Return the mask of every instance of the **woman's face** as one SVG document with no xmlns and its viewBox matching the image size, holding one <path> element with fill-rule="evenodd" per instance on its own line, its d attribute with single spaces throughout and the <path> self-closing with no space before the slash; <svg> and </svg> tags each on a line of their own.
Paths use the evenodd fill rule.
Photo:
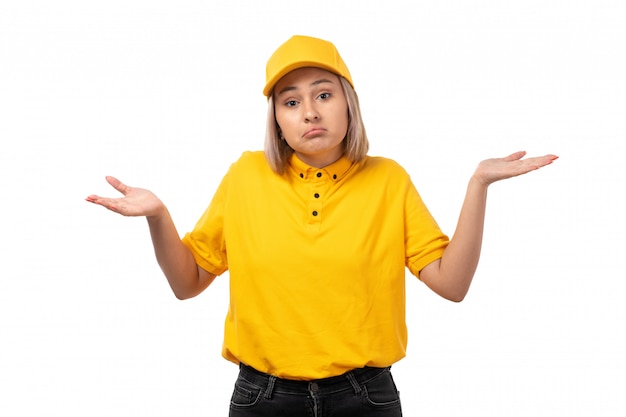
<svg viewBox="0 0 626 417">
<path fill-rule="evenodd" d="M 274 88 L 275 116 L 283 137 L 299 158 L 308 165 L 319 168 L 326 166 L 336 161 L 342 156 L 344 147 L 342 142 L 346 136 L 348 125 L 348 106 L 338 76 L 326 70 L 309 67 L 294 70 L 281 78 Z"/>
</svg>

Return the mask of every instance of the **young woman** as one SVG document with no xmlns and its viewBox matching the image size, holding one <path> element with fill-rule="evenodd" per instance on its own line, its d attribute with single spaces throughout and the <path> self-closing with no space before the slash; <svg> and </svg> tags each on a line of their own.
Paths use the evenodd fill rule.
<svg viewBox="0 0 626 417">
<path fill-rule="evenodd" d="M 217 276 L 230 271 L 230 305 L 225 326 L 223 356 L 241 367 L 231 400 L 230 416 L 401 416 L 401 404 L 389 367 L 405 356 L 407 337 L 405 318 L 405 272 L 407 268 L 438 295 L 457 302 L 465 298 L 479 260 L 488 185 L 496 181 L 520 175 L 554 162 L 554 155 L 523 159 L 524 151 L 481 162 L 470 179 L 456 231 L 450 240 L 432 218 L 405 170 L 392 160 L 367 156 L 368 142 L 350 72 L 332 42 L 296 35 L 280 46 L 268 61 L 264 93 L 268 98 L 268 120 L 264 152 L 246 152 L 228 170 L 208 207 L 193 230 L 180 238 L 166 207 L 151 191 L 126 185 L 111 176 L 106 180 L 124 196 L 120 198 L 89 196 L 86 200 L 123 215 L 147 217 L 157 260 L 175 295 L 181 299 L 194 297 L 208 287 Z"/>
</svg>

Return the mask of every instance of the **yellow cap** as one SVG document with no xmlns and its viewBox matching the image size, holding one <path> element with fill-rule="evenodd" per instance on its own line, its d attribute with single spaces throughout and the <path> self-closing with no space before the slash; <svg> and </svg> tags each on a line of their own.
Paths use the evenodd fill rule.
<svg viewBox="0 0 626 417">
<path fill-rule="evenodd" d="M 266 66 L 266 82 L 263 92 L 265 96 L 269 97 L 276 83 L 286 74 L 296 69 L 304 67 L 315 67 L 327 70 L 343 77 L 354 87 L 349 70 L 339 54 L 335 46 L 330 42 L 321 39 L 305 36 L 301 36 L 297 35 L 292 37 L 278 48 L 269 59 Z"/>
</svg>

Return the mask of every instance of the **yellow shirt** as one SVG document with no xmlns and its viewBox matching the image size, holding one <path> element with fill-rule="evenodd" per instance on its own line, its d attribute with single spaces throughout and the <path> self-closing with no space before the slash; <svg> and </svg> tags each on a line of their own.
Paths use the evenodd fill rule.
<svg viewBox="0 0 626 417">
<path fill-rule="evenodd" d="M 260 371 L 283 378 L 308 380 L 333 376 L 364 366 L 386 367 L 404 357 L 407 343 L 407 330 L 405 320 L 405 266 L 416 276 L 423 267 L 441 257 L 448 241 L 426 208 L 405 170 L 392 160 L 369 156 L 357 164 L 344 158 L 322 169 L 312 168 L 293 156 L 287 173 L 281 177 L 271 170 L 262 152 L 245 152 L 224 177 L 211 203 L 192 231 L 183 237 L 183 241 L 191 250 L 199 266 L 218 275 L 228 270 L 230 277 L 230 304 L 225 323 L 223 357 L 236 363 L 242 362 Z"/>
</svg>

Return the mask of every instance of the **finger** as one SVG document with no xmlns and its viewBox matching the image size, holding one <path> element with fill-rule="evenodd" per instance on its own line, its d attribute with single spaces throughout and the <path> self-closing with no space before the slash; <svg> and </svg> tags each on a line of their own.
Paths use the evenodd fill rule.
<svg viewBox="0 0 626 417">
<path fill-rule="evenodd" d="M 116 178 L 111 176 L 106 176 L 106 181 L 118 191 L 124 195 L 126 195 L 128 192 L 130 188 L 126 185 Z"/>
<path fill-rule="evenodd" d="M 557 158 L 553 155 L 547 155 L 545 156 L 528 158 L 520 161 L 520 163 L 516 165 L 517 172 L 513 176 L 521 175 L 529 172 L 537 170 L 545 166 L 550 164 Z"/>
<path fill-rule="evenodd" d="M 113 206 L 113 202 L 117 200 L 118 199 L 113 199 L 99 196 L 97 195 L 91 195 L 84 199 L 88 202 L 99 205 L 104 207 L 109 208 Z"/>
<path fill-rule="evenodd" d="M 123 199 L 118 199 L 106 198 L 95 195 L 90 195 L 85 199 L 86 201 L 94 204 L 99 205 L 111 211 L 116 213 L 125 215 L 125 209 Z"/>
<path fill-rule="evenodd" d="M 547 155 L 539 157 L 531 158 L 530 159 L 535 165 L 537 169 L 550 164 L 554 162 L 558 157 L 558 156 L 550 154 Z"/>
<path fill-rule="evenodd" d="M 511 154 L 504 158 L 502 159 L 505 161 L 514 161 L 519 160 L 525 156 L 526 155 L 526 151 L 519 151 Z"/>
</svg>

